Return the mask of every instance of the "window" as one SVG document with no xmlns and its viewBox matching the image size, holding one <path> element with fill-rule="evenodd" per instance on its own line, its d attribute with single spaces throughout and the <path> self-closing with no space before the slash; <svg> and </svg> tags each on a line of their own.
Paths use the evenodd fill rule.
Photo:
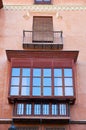
<svg viewBox="0 0 86 130">
<path fill-rule="evenodd" d="M 53 41 L 53 21 L 52 17 L 45 17 L 41 16 L 41 17 L 34 16 L 33 19 L 33 40 L 31 41 L 39 43 L 37 42 L 48 42 L 52 43 Z"/>
<path fill-rule="evenodd" d="M 43 103 L 45 102 L 40 102 L 36 103 L 35 102 L 31 103 L 19 103 L 15 104 L 14 111 L 16 113 L 13 113 L 17 116 L 32 116 L 30 115 L 34 116 L 32 115 L 37 116 L 49 116 L 47 115 L 54 116 L 68 116 L 68 104 L 66 103 L 60 103 L 56 102 L 58 103 L 47 102 Z"/>
<path fill-rule="evenodd" d="M 23 96 L 26 96 L 30 94 L 30 69 L 28 68 L 21 68 L 23 69 L 19 68 L 12 68 L 12 73 L 11 84 L 11 88 L 10 95 L 19 95 L 19 94 Z M 18 89 L 22 88 L 21 89 L 21 90 Z"/>
<path fill-rule="evenodd" d="M 66 68 L 60 69 L 62 68 L 58 68 L 54 69 L 54 95 L 57 96 L 63 96 L 61 95 L 69 96 L 73 96 L 74 92 L 73 91 L 73 78 L 72 69 L 70 68 Z"/>
<path fill-rule="evenodd" d="M 35 4 L 51 4 L 51 0 L 35 0 Z"/>
<path fill-rule="evenodd" d="M 35 96 L 74 96 L 74 92 L 73 75 L 72 68 L 12 68 L 11 80 L 10 95 L 12 96 L 16 96 L 20 95 L 25 96 L 32 96 L 30 95 Z"/>
<path fill-rule="evenodd" d="M 24 104 L 18 104 L 17 107 L 17 115 L 24 115 Z"/>
</svg>

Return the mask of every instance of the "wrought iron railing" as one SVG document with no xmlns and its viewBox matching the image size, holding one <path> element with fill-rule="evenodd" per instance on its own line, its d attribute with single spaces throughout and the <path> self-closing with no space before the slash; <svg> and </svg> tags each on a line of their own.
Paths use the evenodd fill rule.
<svg viewBox="0 0 86 130">
<path fill-rule="evenodd" d="M 53 47 L 56 48 L 60 49 L 58 48 L 62 49 L 63 47 L 63 35 L 62 37 L 63 32 L 61 31 L 45 31 L 47 32 L 43 31 L 33 31 L 23 30 L 23 45 L 24 49 L 26 47 L 31 47 L 32 44 L 35 49 L 35 45 L 37 45 L 45 48 L 45 46 L 50 46 L 48 47 L 53 48 Z"/>
</svg>

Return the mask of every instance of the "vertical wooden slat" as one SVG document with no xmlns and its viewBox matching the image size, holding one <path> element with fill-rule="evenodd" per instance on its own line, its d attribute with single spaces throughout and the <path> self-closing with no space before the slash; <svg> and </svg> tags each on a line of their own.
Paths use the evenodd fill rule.
<svg viewBox="0 0 86 130">
<path fill-rule="evenodd" d="M 37 16 L 33 17 L 33 42 L 53 42 L 53 22 L 52 17 L 35 17 Z"/>
<path fill-rule="evenodd" d="M 3 4 L 2 0 L 0 0 L 0 10 L 3 6 Z"/>
</svg>

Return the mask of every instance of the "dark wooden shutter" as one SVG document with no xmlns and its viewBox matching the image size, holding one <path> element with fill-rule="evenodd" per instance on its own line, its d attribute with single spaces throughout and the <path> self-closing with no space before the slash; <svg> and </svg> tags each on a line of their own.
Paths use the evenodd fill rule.
<svg viewBox="0 0 86 130">
<path fill-rule="evenodd" d="M 3 6 L 2 0 L 0 0 L 0 8 L 4 7 Z"/>
<path fill-rule="evenodd" d="M 33 19 L 33 42 L 53 42 L 53 22 L 52 17 L 38 17 L 34 16 Z"/>
</svg>

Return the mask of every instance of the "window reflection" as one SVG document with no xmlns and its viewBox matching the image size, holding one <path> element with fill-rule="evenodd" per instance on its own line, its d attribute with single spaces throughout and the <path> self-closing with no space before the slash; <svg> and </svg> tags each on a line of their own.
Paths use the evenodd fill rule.
<svg viewBox="0 0 86 130">
<path fill-rule="evenodd" d="M 54 77 L 62 77 L 62 69 L 54 69 Z"/>
<path fill-rule="evenodd" d="M 73 79 L 72 68 L 53 68 L 55 69 L 49 68 L 12 68 L 11 81 L 10 95 L 18 95 L 20 94 L 24 96 L 30 96 L 30 94 L 34 96 L 52 96 L 53 93 L 55 94 L 53 96 L 72 96 L 74 95 L 73 84 Z M 54 88 L 54 92 L 53 90 L 52 88 Z"/>
<path fill-rule="evenodd" d="M 34 109 L 34 114 L 36 115 L 40 115 L 41 113 L 41 105 L 39 104 L 35 104 Z"/>
<path fill-rule="evenodd" d="M 41 96 L 41 88 L 39 87 L 33 87 L 33 90 L 32 95 L 35 96 Z"/>
<path fill-rule="evenodd" d="M 51 78 L 44 78 L 43 81 L 43 86 L 51 86 Z"/>
<path fill-rule="evenodd" d="M 25 115 L 23 116 L 27 115 L 25 116 L 32 116 L 30 115 L 34 116 L 32 115 L 39 116 L 44 116 L 48 115 L 57 116 L 67 116 L 68 104 L 62 103 L 54 103 L 56 104 L 48 103 L 42 103 L 44 102 L 38 103 L 33 103 L 35 102 L 31 103 L 18 103 L 15 108 L 17 108 L 15 110 L 17 115 L 22 115 L 20 116 Z"/>
<path fill-rule="evenodd" d="M 43 104 L 43 115 L 49 115 L 49 105 L 47 104 Z"/>
<path fill-rule="evenodd" d="M 41 69 L 36 68 L 34 69 L 33 70 L 33 76 L 41 76 Z"/>
<path fill-rule="evenodd" d="M 52 115 L 58 115 L 58 105 L 56 104 L 52 104 Z"/>
<path fill-rule="evenodd" d="M 62 78 L 54 78 L 54 86 L 62 86 Z"/>
<path fill-rule="evenodd" d="M 17 86 L 12 86 L 14 87 L 11 86 L 10 96 L 11 95 L 19 95 L 19 87 Z"/>
<path fill-rule="evenodd" d="M 11 81 L 11 85 L 19 85 L 19 80 L 21 79 L 13 77 L 12 77 Z"/>
<path fill-rule="evenodd" d="M 65 87 L 65 96 L 73 96 L 74 91 L 73 93 L 73 87 Z"/>
<path fill-rule="evenodd" d="M 22 86 L 30 86 L 30 78 L 22 78 Z"/>
<path fill-rule="evenodd" d="M 60 112 L 60 115 L 66 115 L 66 105 L 64 104 L 60 104 L 60 110 L 59 108 Z"/>
<path fill-rule="evenodd" d="M 26 104 L 26 115 L 31 115 L 31 108 L 32 108 L 31 104 Z"/>
<path fill-rule="evenodd" d="M 21 95 L 26 96 L 30 95 L 30 87 L 22 87 L 21 91 Z"/>
<path fill-rule="evenodd" d="M 43 96 L 51 96 L 52 95 L 51 91 L 51 87 L 44 87 L 43 90 Z"/>
<path fill-rule="evenodd" d="M 72 77 L 72 69 L 64 69 L 64 76 L 67 77 Z"/>
<path fill-rule="evenodd" d="M 17 115 L 23 115 L 24 113 L 24 104 L 18 104 L 17 107 Z"/>
<path fill-rule="evenodd" d="M 22 76 L 30 76 L 30 68 L 23 68 L 22 71 Z"/>
<path fill-rule="evenodd" d="M 72 78 L 64 78 L 65 87 L 66 86 L 73 86 L 73 83 Z"/>
<path fill-rule="evenodd" d="M 12 76 L 20 76 L 20 68 L 12 68 Z"/>
<path fill-rule="evenodd" d="M 33 78 L 33 86 L 41 86 L 41 78 Z"/>
<path fill-rule="evenodd" d="M 51 69 L 44 69 L 43 72 L 43 76 L 46 77 L 51 77 Z"/>
<path fill-rule="evenodd" d="M 63 91 L 62 87 L 55 87 L 54 90 L 54 95 L 57 96 L 63 96 Z"/>
</svg>

